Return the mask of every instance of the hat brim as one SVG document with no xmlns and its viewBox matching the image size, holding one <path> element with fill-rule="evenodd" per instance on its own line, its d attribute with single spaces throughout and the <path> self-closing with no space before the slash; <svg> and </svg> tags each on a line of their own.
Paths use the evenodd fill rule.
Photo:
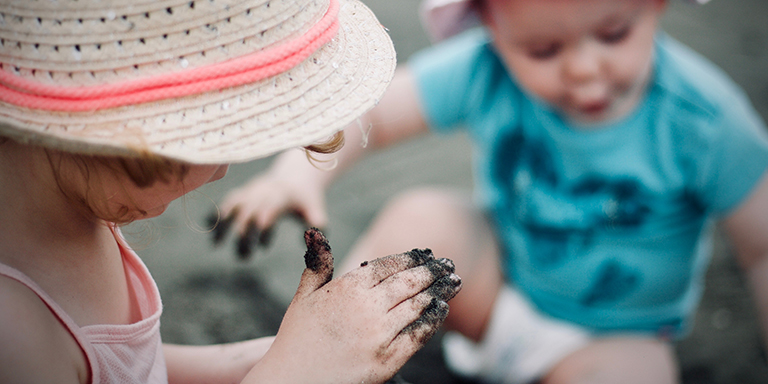
<svg viewBox="0 0 768 384">
<path fill-rule="evenodd" d="M 369 9 L 357 0 L 340 0 L 338 35 L 307 59 L 287 72 L 258 82 L 180 98 L 89 112 L 61 112 L 27 109 L 0 102 L 0 134 L 17 140 L 71 152 L 98 155 L 131 156 L 151 154 L 194 164 L 212 164 L 244 162 L 268 156 L 289 148 L 305 146 L 324 139 L 348 126 L 377 103 L 393 76 L 396 63 L 395 52 L 390 38 Z"/>
</svg>

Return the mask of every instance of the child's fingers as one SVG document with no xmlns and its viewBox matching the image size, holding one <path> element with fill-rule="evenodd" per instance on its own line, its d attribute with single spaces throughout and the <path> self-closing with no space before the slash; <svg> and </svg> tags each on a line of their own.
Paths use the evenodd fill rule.
<svg viewBox="0 0 768 384">
<path fill-rule="evenodd" d="M 404 348 L 409 344 L 418 351 L 435 333 L 447 318 L 449 310 L 449 306 L 446 302 L 433 297 L 425 309 L 421 316 L 404 328 L 393 342 L 395 348 L 398 347 L 397 343 L 401 342 L 405 344 Z"/>
<path fill-rule="evenodd" d="M 378 291 L 382 292 L 387 301 L 385 304 L 390 308 L 394 307 L 405 300 L 424 290 L 430 289 L 443 278 L 453 273 L 455 269 L 453 262 L 447 259 L 432 259 L 419 266 L 402 271 L 388 277 L 373 288 Z"/>
<path fill-rule="evenodd" d="M 227 216 L 220 217 L 218 213 L 216 212 L 211 213 L 207 218 L 207 223 L 212 229 L 213 243 L 217 245 L 225 238 L 228 231 L 232 225 L 237 215 L 237 209 L 233 209 Z"/>
<path fill-rule="evenodd" d="M 239 190 L 234 190 L 227 194 L 218 207 L 222 217 L 230 216 L 231 211 L 235 210 L 238 205 L 240 205 L 241 201 L 238 196 L 239 194 Z"/>
<path fill-rule="evenodd" d="M 219 211 L 213 211 L 208 213 L 208 214 L 205 218 L 205 228 L 210 229 L 213 241 L 215 245 L 219 239 L 216 239 L 217 233 L 216 233 L 218 224 L 220 220 Z"/>
<path fill-rule="evenodd" d="M 263 247 L 268 247 L 271 243 L 272 235 L 274 226 L 270 226 L 261 230 L 261 231 L 258 238 L 258 244 Z"/>
<path fill-rule="evenodd" d="M 397 331 L 387 349 L 390 355 L 410 356 L 418 350 L 430 339 L 443 323 L 448 314 L 448 306 L 447 301 L 454 297 L 461 289 L 462 285 L 461 279 L 456 275 L 451 273 L 439 279 L 427 289 L 412 297 L 402 302 L 390 310 L 387 316 L 392 320 Z"/>
<path fill-rule="evenodd" d="M 419 315 L 413 319 L 410 323 L 406 323 L 400 332 L 394 337 L 392 341 L 381 353 L 383 358 L 392 359 L 392 363 L 403 365 L 409 358 L 426 344 L 437 331 L 447 317 L 449 307 L 446 302 L 433 297 L 429 294 L 423 293 L 401 304 L 402 308 L 398 307 L 396 311 L 404 310 L 405 314 L 395 313 L 397 319 L 405 316 L 408 312 L 412 312 L 414 308 L 423 308 L 422 312 L 415 312 Z"/>
<path fill-rule="evenodd" d="M 236 219 L 234 226 L 235 231 L 239 234 L 238 253 L 242 258 L 248 251 L 252 252 L 258 245 L 266 245 L 269 241 L 271 233 L 271 229 L 277 219 L 283 212 L 282 206 L 275 202 L 268 199 L 261 199 L 257 201 L 250 201 L 246 209 L 243 209 Z"/>
<path fill-rule="evenodd" d="M 403 301 L 389 311 L 387 315 L 394 321 L 398 330 L 404 329 L 427 313 L 430 305 L 434 305 L 433 300 L 443 302 L 447 302 L 452 298 L 461 290 L 462 282 L 460 278 L 454 274 L 449 274 L 439 279 L 429 288 Z"/>
<path fill-rule="evenodd" d="M 307 250 L 304 257 L 305 259 L 306 268 L 303 273 L 297 290 L 296 297 L 303 297 L 318 289 L 330 281 L 333 276 L 333 257 L 330 246 L 324 235 L 317 228 L 311 228 L 304 233 Z"/>
<path fill-rule="evenodd" d="M 296 211 L 305 222 L 311 227 L 323 228 L 327 226 L 327 222 L 328 220 L 324 202 L 322 196 L 316 195 L 311 195 L 303 198 Z"/>
<path fill-rule="evenodd" d="M 285 213 L 285 209 L 279 209 L 275 206 L 268 205 L 261 210 L 253 212 L 250 217 L 245 217 L 240 219 L 249 219 L 243 230 L 237 232 L 241 234 L 237 246 L 238 255 L 243 259 L 247 259 L 255 250 L 257 246 L 266 247 L 270 245 L 274 226 L 280 216 Z M 319 227 L 305 219 L 304 215 L 298 213 L 298 211 L 290 211 L 292 215 L 296 216 L 307 228 L 314 227 Z"/>
<path fill-rule="evenodd" d="M 459 276 L 451 272 L 451 273 L 439 279 L 426 290 L 428 294 L 435 298 L 446 302 L 450 300 L 458 294 L 462 287 L 462 281 Z"/>
<path fill-rule="evenodd" d="M 257 226 L 260 228 L 271 228 L 281 215 L 285 214 L 287 209 L 287 201 L 281 201 L 269 200 L 262 203 L 258 210 L 254 210 L 253 216 Z"/>
<path fill-rule="evenodd" d="M 362 274 L 364 280 L 370 288 L 377 285 L 389 277 L 399 272 L 416 267 L 434 259 L 431 249 L 414 249 L 404 253 L 391 255 L 380 258 L 361 264 L 361 268 L 352 271 L 351 274 Z"/>
<path fill-rule="evenodd" d="M 237 244 L 237 253 L 240 258 L 244 260 L 250 257 L 254 250 L 255 246 L 258 241 L 259 237 L 259 231 L 254 222 L 255 221 L 250 220 L 247 225 L 244 233 L 240 235 Z"/>
</svg>

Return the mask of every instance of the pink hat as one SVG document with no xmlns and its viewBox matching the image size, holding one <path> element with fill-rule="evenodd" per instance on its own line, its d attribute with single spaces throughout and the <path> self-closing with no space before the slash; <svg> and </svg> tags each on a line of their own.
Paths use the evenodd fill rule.
<svg viewBox="0 0 768 384">
<path fill-rule="evenodd" d="M 472 27 L 480 25 L 480 18 L 475 12 L 472 6 L 472 0 L 423 0 L 421 5 L 420 12 L 421 20 L 425 30 L 433 42 L 439 42 Z M 703 4 L 709 2 L 709 0 L 685 0 L 692 3 Z"/>
</svg>

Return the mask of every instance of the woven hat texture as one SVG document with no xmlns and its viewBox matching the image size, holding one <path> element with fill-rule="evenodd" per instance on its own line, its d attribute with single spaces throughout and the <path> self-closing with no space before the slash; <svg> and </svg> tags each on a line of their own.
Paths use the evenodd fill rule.
<svg viewBox="0 0 768 384">
<path fill-rule="evenodd" d="M 90 154 L 129 156 L 148 153 L 192 163 L 205 164 L 243 162 L 273 154 L 284 149 L 312 144 L 342 129 L 376 104 L 392 77 L 396 60 L 391 40 L 371 11 L 356 0 L 8 0 L 0 3 L 0 135 L 61 150 Z"/>
</svg>

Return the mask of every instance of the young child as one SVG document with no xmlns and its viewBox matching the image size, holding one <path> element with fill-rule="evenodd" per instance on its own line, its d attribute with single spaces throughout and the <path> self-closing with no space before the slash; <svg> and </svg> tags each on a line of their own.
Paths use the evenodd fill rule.
<svg viewBox="0 0 768 384">
<path fill-rule="evenodd" d="M 146 267 L 120 236 L 119 224 L 160 215 L 171 201 L 226 174 L 228 163 L 246 161 L 301 145 L 321 152 L 335 149 L 316 142 L 338 131 L 375 104 L 392 77 L 395 59 L 390 39 L 367 8 L 356 0 L 142 1 L 13 1 L 0 4 L 0 200 L 0 383 L 379 383 L 388 379 L 438 328 L 447 314 L 447 302 L 461 287 L 450 261 L 434 258 L 428 250 L 415 250 L 374 260 L 333 281 L 333 260 L 327 240 L 316 230 L 306 231 L 306 269 L 276 337 L 207 347 L 161 345 L 159 329 L 161 303 L 156 286 Z"/>
<path fill-rule="evenodd" d="M 676 383 L 680 378 L 670 342 L 686 335 L 702 293 L 704 273 L 709 262 L 713 223 L 719 222 L 731 239 L 754 293 L 763 325 L 768 325 L 768 144 L 763 123 L 741 90 L 713 65 L 660 31 L 658 25 L 667 3 L 663 0 L 446 0 L 427 3 L 425 18 L 436 31 L 449 35 L 478 21 L 484 26 L 463 32 L 418 54 L 399 70 L 385 96 L 362 120 L 363 128 L 371 124 L 368 147 L 381 148 L 432 130 L 444 133 L 461 127 L 469 132 L 475 151 L 475 201 L 456 192 L 428 187 L 410 192 L 390 202 L 349 254 L 348 268 L 375 254 L 424 245 L 454 260 L 465 287 L 452 303 L 444 344 L 448 366 L 459 373 L 492 383 Z M 326 223 L 322 192 L 332 178 L 364 153 L 360 145 L 347 145 L 337 156 L 339 167 L 324 173 L 303 164 L 297 152 L 282 153 L 268 172 L 228 196 L 221 206 L 226 214 L 238 209 L 233 226 L 241 233 L 250 221 L 258 228 L 269 228 L 281 212 L 298 211 L 312 226 Z M 361 136 L 356 125 L 346 131 L 350 143 Z"/>
</svg>

